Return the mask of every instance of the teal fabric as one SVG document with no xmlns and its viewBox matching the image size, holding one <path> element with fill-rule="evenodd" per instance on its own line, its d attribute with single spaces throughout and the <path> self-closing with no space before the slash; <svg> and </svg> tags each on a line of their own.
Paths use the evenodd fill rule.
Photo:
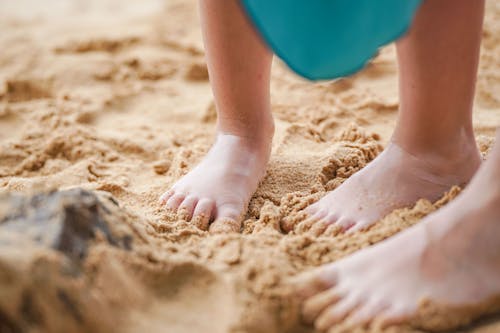
<svg viewBox="0 0 500 333">
<path fill-rule="evenodd" d="M 395 40 L 407 31 L 422 0 L 241 0 L 242 4 L 255 26 L 269 46 L 290 68 L 300 75 L 311 80 L 322 80 L 351 75 L 361 69 L 375 55 L 380 47 Z"/>
</svg>

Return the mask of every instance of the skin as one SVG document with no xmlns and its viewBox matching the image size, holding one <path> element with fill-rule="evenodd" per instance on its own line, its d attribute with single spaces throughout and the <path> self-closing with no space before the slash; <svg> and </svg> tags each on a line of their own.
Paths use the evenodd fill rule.
<svg viewBox="0 0 500 333">
<path fill-rule="evenodd" d="M 345 230 L 356 231 L 367 227 L 396 208 L 411 205 L 421 197 L 436 201 L 451 185 L 463 185 L 467 183 L 481 164 L 472 129 L 472 106 L 478 61 L 484 5 L 483 1 L 453 0 L 434 1 L 425 1 L 416 16 L 410 32 L 396 44 L 400 74 L 399 78 L 400 92 L 400 110 L 396 129 L 388 146 L 372 163 L 351 177 L 341 186 L 307 209 L 312 218 L 302 223 L 301 230 L 310 228 L 315 234 L 320 234 L 331 225 L 339 225 Z M 463 24 L 463 18 L 468 18 L 468 25 Z"/>
<path fill-rule="evenodd" d="M 307 209 L 310 218 L 302 223 L 301 230 L 309 230 L 318 235 L 326 231 L 329 227 L 355 231 L 366 228 L 394 209 L 410 205 L 422 197 L 434 201 L 453 185 L 465 185 L 481 163 L 471 125 L 472 101 L 478 57 L 477 52 L 470 52 L 479 48 L 480 15 L 472 29 L 453 18 L 469 15 L 467 6 L 449 6 L 450 0 L 442 0 L 431 6 L 426 2 L 417 17 L 410 33 L 397 44 L 400 72 L 401 110 L 395 132 L 385 151 L 366 167 L 347 180 L 344 184 Z M 203 230 L 212 222 L 211 231 L 239 230 L 239 224 L 248 202 L 265 172 L 274 128 L 270 108 L 269 85 L 272 55 L 256 34 L 236 1 L 202 0 L 200 7 L 210 78 L 218 113 L 217 138 L 211 150 L 196 168 L 176 183 L 160 199 L 169 209 L 195 221 Z M 436 26 L 436 18 L 447 10 L 447 30 Z M 283 222 L 284 228 L 288 231 L 297 226 Z M 450 57 L 450 49 L 454 50 L 454 57 Z M 461 78 L 455 78 L 457 71 Z"/>
<path fill-rule="evenodd" d="M 310 218 L 301 226 L 319 235 L 330 227 L 341 227 L 352 232 L 365 228 L 395 208 L 410 205 L 420 198 L 436 199 L 452 185 L 467 184 L 480 166 L 480 156 L 475 143 L 472 127 L 472 107 L 484 9 L 484 0 L 428 0 L 423 3 L 408 34 L 396 43 L 400 69 L 400 109 L 398 122 L 392 138 L 385 151 L 372 162 L 318 202 L 307 208 Z M 499 145 L 458 199 L 417 225 L 391 239 L 357 253 L 339 262 L 327 265 L 299 279 L 300 290 L 305 299 L 303 310 L 304 318 L 323 331 L 347 317 L 347 323 L 353 326 L 368 323 L 377 315 L 388 323 L 400 321 L 414 314 L 420 299 L 426 297 L 438 302 L 456 305 L 475 304 L 499 293 L 500 260 L 496 245 L 500 239 L 499 221 L 500 215 L 500 149 Z M 269 85 L 272 55 L 253 30 L 236 1 L 199 0 L 210 77 L 218 114 L 216 141 L 203 161 L 162 196 L 161 200 L 169 209 L 182 213 L 201 228 L 216 231 L 238 231 L 240 226 L 241 216 L 265 171 L 274 129 L 270 108 Z M 395 260 L 387 261 L 394 253 L 398 254 Z"/>
<path fill-rule="evenodd" d="M 306 322 L 313 323 L 319 331 L 327 330 L 341 322 L 348 327 L 367 326 L 376 318 L 386 325 L 397 324 L 409 319 L 417 312 L 419 301 L 425 298 L 436 303 L 451 306 L 474 306 L 500 295 L 500 252 L 497 247 L 500 239 L 500 144 L 497 144 L 468 187 L 451 203 L 427 217 L 418 224 L 395 236 L 374 246 L 366 248 L 338 262 L 326 265 L 306 275 L 299 277 L 298 284 L 299 293 L 305 298 L 302 309 L 303 317 Z M 500 143 L 500 130 L 496 140 Z"/>
<path fill-rule="evenodd" d="M 318 330 L 328 330 L 342 321 L 349 327 L 366 326 L 377 317 L 387 324 L 399 323 L 415 315 L 420 301 L 425 298 L 439 304 L 458 306 L 476 305 L 500 294 L 500 253 L 497 248 L 500 237 L 500 144 L 496 147 L 470 184 L 454 202 L 424 219 L 421 223 L 386 241 L 358 252 L 344 260 L 327 265 L 299 279 L 300 293 L 304 296 L 303 315 L 305 321 L 313 323 Z M 409 34 L 397 43 L 400 68 L 401 114 L 391 145 L 396 145 L 419 160 L 439 168 L 440 162 L 449 158 L 452 165 L 462 155 L 472 159 L 467 172 L 473 172 L 478 163 L 473 141 L 471 114 L 484 8 L 484 1 L 452 0 L 424 1 Z M 375 166 L 385 158 L 382 154 L 365 172 L 380 172 L 379 168 L 392 168 L 391 161 Z M 333 206 L 341 191 L 334 191 L 317 204 L 324 207 Z M 442 169 L 450 176 L 454 171 Z M 462 24 L 463 20 L 468 21 L 467 27 Z M 500 139 L 500 130 L 497 135 L 497 143 Z M 355 184 L 356 174 L 350 184 Z M 409 184 L 404 180 L 399 186 Z M 328 198 L 332 199 L 329 204 L 324 201 Z M 345 189 L 342 195 L 350 195 Z"/>
<path fill-rule="evenodd" d="M 205 43 L 207 63 L 217 110 L 217 136 L 214 144 L 200 164 L 162 195 L 160 201 L 173 211 L 182 213 L 186 219 L 194 222 L 202 229 L 216 232 L 239 231 L 242 215 L 246 210 L 247 205 L 259 182 L 264 176 L 270 153 L 274 125 L 270 110 L 270 97 L 269 86 L 272 55 L 256 34 L 236 1 L 204 0 L 200 2 L 201 21 Z"/>
</svg>

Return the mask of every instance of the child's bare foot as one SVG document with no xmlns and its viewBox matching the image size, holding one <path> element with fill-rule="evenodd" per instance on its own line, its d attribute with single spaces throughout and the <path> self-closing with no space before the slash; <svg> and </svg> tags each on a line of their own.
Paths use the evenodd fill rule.
<svg viewBox="0 0 500 333">
<path fill-rule="evenodd" d="M 436 303 L 453 307 L 472 306 L 500 295 L 500 252 L 498 246 L 500 240 L 500 145 L 497 150 L 481 168 L 471 183 L 457 199 L 442 209 L 424 219 L 421 223 L 392 238 L 372 247 L 363 250 L 337 263 L 326 265 L 301 280 L 302 294 L 308 298 L 303 306 L 303 316 L 308 321 L 314 322 L 317 329 L 325 330 L 347 317 L 346 323 L 353 325 L 367 324 L 377 316 L 387 324 L 403 321 L 416 314 L 420 300 L 424 298 Z"/>
<path fill-rule="evenodd" d="M 267 136 L 263 139 L 251 138 L 227 134 L 219 134 L 214 144 L 201 163 L 176 183 L 166 192 L 161 196 L 160 201 L 172 210 L 183 214 L 185 219 L 195 222 L 202 230 L 207 230 L 211 221 L 210 231 L 239 231 L 242 217 L 250 198 L 264 175 L 269 156 L 272 135 Z"/>
<path fill-rule="evenodd" d="M 451 156 L 444 158 L 431 152 L 427 153 L 413 154 L 404 149 L 398 144 L 393 142 L 373 161 L 364 168 L 345 181 L 340 187 L 329 193 L 324 198 L 305 209 L 310 217 L 297 226 L 300 231 L 308 230 L 317 235 L 324 233 L 329 227 L 334 229 L 339 228 L 353 232 L 369 226 L 393 210 L 399 208 L 411 205 L 421 198 L 426 198 L 432 201 L 436 200 L 453 185 L 463 185 L 469 181 L 480 164 L 480 157 L 473 138 L 469 144 L 458 146 L 471 148 L 464 150 L 460 149 L 455 156 Z"/>
</svg>

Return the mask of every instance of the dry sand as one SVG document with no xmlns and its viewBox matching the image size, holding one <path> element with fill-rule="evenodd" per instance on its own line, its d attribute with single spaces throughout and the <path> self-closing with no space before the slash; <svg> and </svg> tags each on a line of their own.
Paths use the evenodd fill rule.
<svg viewBox="0 0 500 333">
<path fill-rule="evenodd" d="M 389 139 L 398 111 L 397 80 L 394 46 L 386 47 L 367 69 L 348 79 L 314 84 L 299 79 L 277 61 L 273 69 L 272 96 L 277 128 L 269 170 L 250 205 L 241 234 L 211 235 L 169 215 L 158 206 L 157 197 L 197 163 L 210 146 L 214 130 L 215 112 L 204 61 L 195 1 L 118 1 L 47 1 L 0 1 L 0 192 L 29 194 L 46 190 L 78 187 L 98 192 L 110 214 L 111 229 L 130 238 L 130 250 L 111 245 L 101 236 L 93 240 L 75 274 L 66 254 L 42 245 L 22 232 L 14 236 L 0 226 L 0 330 L 36 332 L 312 332 L 301 325 L 286 281 L 289 277 L 341 257 L 386 238 L 416 222 L 457 195 L 455 188 L 436 204 L 421 200 L 412 208 L 395 211 L 365 233 L 314 238 L 296 231 L 286 235 L 279 231 L 279 221 L 335 187 L 375 157 Z M 492 145 L 495 128 L 500 122 L 500 0 L 489 0 L 475 105 L 474 122 L 479 145 L 485 154 Z M 493 318 L 472 329 L 477 333 L 500 332 L 500 324 Z M 0 220 L 9 214 L 9 205 L 0 206 Z M 393 332 L 420 332 L 419 328 L 398 328 Z M 119 209 L 103 193 L 108 192 L 120 203 Z"/>
</svg>

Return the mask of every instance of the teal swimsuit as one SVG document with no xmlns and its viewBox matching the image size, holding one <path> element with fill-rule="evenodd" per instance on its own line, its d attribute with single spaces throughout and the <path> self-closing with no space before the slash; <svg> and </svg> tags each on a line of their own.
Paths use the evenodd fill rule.
<svg viewBox="0 0 500 333">
<path fill-rule="evenodd" d="M 311 80 L 325 80 L 350 75 L 361 69 L 376 54 L 378 49 L 400 37 L 407 31 L 422 0 L 240 0 L 248 15 L 263 38 L 276 54 L 293 70 L 300 75 Z"/>
</svg>

